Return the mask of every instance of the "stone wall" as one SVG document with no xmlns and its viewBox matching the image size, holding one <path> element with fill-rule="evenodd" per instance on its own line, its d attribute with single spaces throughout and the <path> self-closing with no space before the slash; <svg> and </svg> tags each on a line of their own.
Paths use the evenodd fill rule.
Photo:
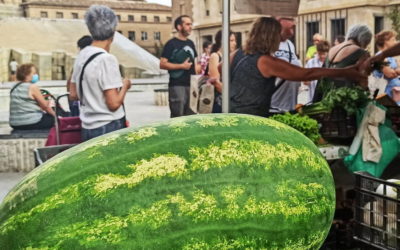
<svg viewBox="0 0 400 250">
<path fill-rule="evenodd" d="M 33 150 L 36 148 L 44 146 L 46 139 L 42 138 L 34 138 L 30 139 L 26 138 L 20 138 L 16 139 L 0 139 L 0 172 L 30 172 L 35 166 L 35 162 Z"/>
</svg>

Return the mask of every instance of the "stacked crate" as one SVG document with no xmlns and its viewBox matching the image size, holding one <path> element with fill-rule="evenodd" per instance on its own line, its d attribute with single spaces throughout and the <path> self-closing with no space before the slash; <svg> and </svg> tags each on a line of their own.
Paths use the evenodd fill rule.
<svg viewBox="0 0 400 250">
<path fill-rule="evenodd" d="M 122 65 L 120 65 L 120 68 L 122 76 L 129 79 L 142 78 L 142 74 L 144 70 L 134 67 L 129 67 Z"/>
<path fill-rule="evenodd" d="M 65 61 L 66 53 L 63 51 L 53 51 L 52 54 L 52 80 L 65 80 L 66 78 L 65 64 L 66 60 Z"/>
<path fill-rule="evenodd" d="M 8 81 L 9 79 L 10 69 L 9 71 L 10 53 L 10 49 L 4 48 L 0 48 L 0 82 Z"/>
<path fill-rule="evenodd" d="M 50 53 L 32 53 L 32 62 L 38 69 L 38 73 L 40 76 L 40 80 L 52 80 L 52 54 Z"/>
<path fill-rule="evenodd" d="M 73 68 L 76 57 L 77 56 L 68 53 L 67 55 L 66 53 L 65 62 L 65 68 L 66 78 L 68 79 L 71 75 Z"/>
<path fill-rule="evenodd" d="M 21 49 L 12 49 L 11 52 L 11 57 L 15 59 L 19 65 L 27 63 L 31 63 L 32 61 L 32 53 Z"/>
</svg>

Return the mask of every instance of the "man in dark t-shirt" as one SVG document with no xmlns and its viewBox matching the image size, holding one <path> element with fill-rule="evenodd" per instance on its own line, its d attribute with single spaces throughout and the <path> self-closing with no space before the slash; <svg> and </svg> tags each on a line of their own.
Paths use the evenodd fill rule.
<svg viewBox="0 0 400 250">
<path fill-rule="evenodd" d="M 192 74 L 196 74 L 195 65 L 195 58 L 198 56 L 193 42 L 188 37 L 192 30 L 192 19 L 188 16 L 184 15 L 176 18 L 174 25 L 178 33 L 176 37 L 168 41 L 165 45 L 160 61 L 160 68 L 168 70 L 170 75 L 169 84 L 169 104 L 171 113 L 171 117 L 176 117 L 194 114 L 189 105 L 190 101 L 190 77 Z"/>
</svg>

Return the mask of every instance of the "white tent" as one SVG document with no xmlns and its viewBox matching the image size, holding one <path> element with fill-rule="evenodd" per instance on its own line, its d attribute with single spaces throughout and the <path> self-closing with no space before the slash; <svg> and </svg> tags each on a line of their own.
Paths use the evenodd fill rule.
<svg viewBox="0 0 400 250">
<path fill-rule="evenodd" d="M 0 20 L 0 47 L 12 49 L 20 49 L 31 52 L 50 52 L 60 50 L 64 51 L 73 55 L 77 53 L 77 47 L 76 43 L 78 39 L 84 35 L 88 35 L 89 33 L 83 20 L 74 20 L 58 19 L 60 20 L 40 19 L 10 18 Z M 154 56 L 139 46 L 122 35 L 116 32 L 110 52 L 116 56 L 120 64 L 126 67 L 137 68 L 142 70 L 149 75 L 155 75 L 166 74 L 167 72 L 159 69 L 159 59 Z"/>
</svg>

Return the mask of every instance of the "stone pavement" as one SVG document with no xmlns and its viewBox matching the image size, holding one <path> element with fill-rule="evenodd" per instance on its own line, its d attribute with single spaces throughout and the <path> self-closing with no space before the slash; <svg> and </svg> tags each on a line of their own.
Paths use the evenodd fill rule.
<svg viewBox="0 0 400 250">
<path fill-rule="evenodd" d="M 169 108 L 166 106 L 158 106 L 154 105 L 154 95 L 152 90 L 144 90 L 146 91 L 134 92 L 128 92 L 125 101 L 125 106 L 128 120 L 129 120 L 132 127 L 136 127 L 141 126 L 155 122 L 163 121 L 169 119 Z M 0 202 L 1 202 L 10 189 L 14 186 L 24 177 L 26 173 L 0 173 Z"/>
</svg>

